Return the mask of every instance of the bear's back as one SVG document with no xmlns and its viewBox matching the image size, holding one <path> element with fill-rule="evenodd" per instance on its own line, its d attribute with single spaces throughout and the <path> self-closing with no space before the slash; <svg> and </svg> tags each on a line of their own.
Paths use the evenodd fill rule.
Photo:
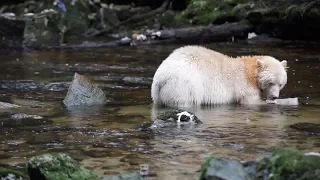
<svg viewBox="0 0 320 180">
<path fill-rule="evenodd" d="M 183 60 L 187 60 L 191 62 L 197 62 L 201 61 L 201 63 L 205 63 L 202 61 L 207 61 L 208 63 L 216 61 L 222 61 L 228 58 L 229 57 L 225 55 L 220 53 L 206 48 L 201 46 L 185 46 L 175 50 L 172 54 L 172 55 L 176 55 L 175 54 L 182 57 L 184 57 L 188 58 Z M 179 60 L 179 58 L 175 58 L 175 60 Z"/>
</svg>

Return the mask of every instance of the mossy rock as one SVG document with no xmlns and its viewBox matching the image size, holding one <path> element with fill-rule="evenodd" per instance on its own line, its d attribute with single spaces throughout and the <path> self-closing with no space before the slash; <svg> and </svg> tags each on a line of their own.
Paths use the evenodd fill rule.
<svg viewBox="0 0 320 180">
<path fill-rule="evenodd" d="M 266 171 L 269 175 L 269 179 L 272 180 L 303 180 L 301 179 L 308 180 L 320 180 L 320 156 L 310 155 L 305 155 L 301 152 L 297 150 L 278 150 L 271 155 L 271 157 L 264 158 L 258 162 L 258 168 L 256 177 L 259 179 L 265 178 Z"/>
<path fill-rule="evenodd" d="M 171 109 L 159 115 L 156 119 L 165 121 L 170 122 L 177 122 L 179 117 L 179 114 L 182 113 L 180 117 L 180 121 L 183 122 L 189 122 L 193 117 L 193 121 L 196 123 L 201 123 L 201 122 L 193 113 L 177 109 Z"/>
<path fill-rule="evenodd" d="M 216 179 L 233 180 L 241 180 L 248 179 L 263 180 L 267 179 L 272 180 L 320 180 L 320 153 L 304 153 L 297 150 L 283 149 L 276 151 L 269 156 L 261 158 L 255 161 L 248 161 L 241 163 L 236 161 L 224 159 L 214 156 L 207 159 L 203 164 L 201 169 L 201 173 L 200 180 Z"/>
<path fill-rule="evenodd" d="M 56 12 L 51 11 L 53 12 L 49 12 L 37 14 L 31 17 L 30 16 L 31 20 L 27 20 L 24 35 L 23 47 L 32 47 L 37 48 L 45 46 L 56 46 L 66 42 L 69 29 L 68 28 L 64 23 L 64 15 Z"/>
<path fill-rule="evenodd" d="M 29 176 L 31 180 L 63 180 L 61 179 L 68 180 L 94 180 L 99 179 L 98 175 L 85 168 L 80 166 L 80 164 L 67 155 L 62 153 L 58 153 L 56 154 L 47 154 L 36 156 L 30 159 L 27 165 L 28 171 Z"/>
<path fill-rule="evenodd" d="M 217 157 L 211 157 L 207 160 L 206 160 L 204 164 L 202 165 L 201 172 L 200 180 L 214 180 L 218 179 L 225 180 L 250 180 L 250 178 L 248 174 L 245 170 L 243 166 L 240 162 L 233 160 L 229 160 Z"/>
<path fill-rule="evenodd" d="M 27 179 L 27 175 L 24 172 L 10 168 L 8 168 L 0 167 L 0 179 L 3 180 L 22 180 Z"/>
</svg>

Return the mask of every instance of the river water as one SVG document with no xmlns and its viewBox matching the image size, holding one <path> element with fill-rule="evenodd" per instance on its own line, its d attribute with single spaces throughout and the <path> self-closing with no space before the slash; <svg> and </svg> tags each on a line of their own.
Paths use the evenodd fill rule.
<svg viewBox="0 0 320 180">
<path fill-rule="evenodd" d="M 178 45 L 128 47 L 72 50 L 58 51 L 36 51 L 20 53 L 7 53 L 0 54 L 1 63 L 0 68 L 0 101 L 4 101 L 23 105 L 22 109 L 0 110 L 0 164 L 23 168 L 30 157 L 47 152 L 64 152 L 81 162 L 85 166 L 105 176 L 139 171 L 139 164 L 149 164 L 154 179 L 197 179 L 201 163 L 211 154 L 238 160 L 250 160 L 269 153 L 278 148 L 295 148 L 305 151 L 320 151 L 319 135 L 315 135 L 290 128 L 289 126 L 296 123 L 320 123 L 320 52 L 317 44 L 295 43 L 290 42 L 279 45 L 264 45 L 241 43 L 219 43 L 205 45 L 210 48 L 232 56 L 262 54 L 271 55 L 281 60 L 286 59 L 288 63 L 288 83 L 281 93 L 281 98 L 299 97 L 302 104 L 296 107 L 270 105 L 266 106 L 239 106 L 234 105 L 188 109 L 195 113 L 204 123 L 195 127 L 173 128 L 161 129 L 154 133 L 137 130 L 142 123 L 151 122 L 152 118 L 165 110 L 165 108 L 153 108 L 150 96 L 150 84 L 154 73 L 161 62 Z M 109 99 L 109 103 L 103 107 L 77 108 L 69 109 L 62 107 L 62 101 L 67 91 L 68 86 L 75 71 L 88 77 L 103 89 Z M 14 113 L 36 114 L 45 117 L 40 120 L 9 120 L 9 115 Z"/>
</svg>

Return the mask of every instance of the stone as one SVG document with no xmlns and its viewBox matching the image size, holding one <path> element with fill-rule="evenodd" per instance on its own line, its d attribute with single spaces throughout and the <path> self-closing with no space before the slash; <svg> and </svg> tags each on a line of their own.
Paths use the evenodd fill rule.
<svg viewBox="0 0 320 180">
<path fill-rule="evenodd" d="M 65 180 L 90 180 L 99 179 L 98 175 L 85 168 L 80 166 L 80 164 L 67 155 L 62 153 L 56 154 L 45 154 L 33 157 L 28 161 L 27 167 L 30 180 L 60 180 L 64 179 Z"/>
<path fill-rule="evenodd" d="M 143 177 L 138 173 L 132 173 L 130 174 L 126 174 L 115 176 L 106 177 L 101 180 L 141 180 Z"/>
<path fill-rule="evenodd" d="M 211 157 L 203 164 L 202 169 L 200 180 L 250 180 L 249 176 L 240 162 L 233 160 L 229 160 L 216 157 Z"/>
<path fill-rule="evenodd" d="M 50 11 L 46 11 L 30 16 L 30 20 L 26 20 L 26 28 L 25 26 L 23 45 L 26 48 L 38 48 L 50 46 L 57 46 L 61 44 L 66 42 L 69 29 L 65 24 L 64 19 L 64 15 L 54 10 Z"/>
<path fill-rule="evenodd" d="M 291 128 L 301 131 L 307 132 L 308 134 L 315 135 L 320 135 L 320 124 L 310 123 L 298 123 L 296 124 L 290 125 L 290 129 Z"/>
<path fill-rule="evenodd" d="M 200 124 L 203 122 L 197 118 L 193 113 L 181 110 L 175 109 L 171 109 L 161 114 L 155 119 L 150 127 L 151 129 L 158 128 L 163 128 L 171 126 L 182 126 L 191 125 Z"/>
<path fill-rule="evenodd" d="M 5 108 L 12 108 L 21 107 L 17 105 L 4 102 L 0 102 L 0 109 Z"/>
<path fill-rule="evenodd" d="M 250 179 L 263 180 L 267 179 L 274 180 L 294 180 L 298 179 L 311 180 L 320 179 L 320 154 L 316 152 L 304 153 L 300 151 L 291 149 L 279 149 L 281 150 L 274 151 L 271 155 L 260 158 L 254 161 L 245 161 L 241 163 L 237 161 L 220 158 L 214 156 L 207 159 L 203 164 L 201 169 L 201 173 L 200 180 L 218 179 L 221 180 L 241 180 Z"/>
<path fill-rule="evenodd" d="M 30 115 L 23 113 L 18 113 L 11 115 L 11 119 L 15 120 L 30 119 L 28 118 L 37 119 L 35 120 L 43 119 L 43 118 L 42 116 L 34 115 Z"/>
<path fill-rule="evenodd" d="M 274 152 L 270 157 L 266 157 L 258 161 L 258 167 L 256 176 L 256 179 L 263 179 L 267 178 L 273 180 L 282 179 L 291 180 L 302 179 L 311 180 L 320 179 L 320 156 L 311 154 L 309 155 L 297 150 L 283 149 Z"/>
<path fill-rule="evenodd" d="M 24 173 L 14 169 L 8 168 L 0 167 L 0 179 L 3 180 L 22 180 L 26 179 L 26 175 Z"/>
<path fill-rule="evenodd" d="M 87 106 L 100 105 L 104 105 L 106 102 L 106 98 L 104 92 L 99 88 L 95 85 L 91 84 L 88 79 L 83 76 L 76 73 L 75 74 L 72 83 L 69 88 L 68 92 L 64 100 L 63 101 L 64 105 L 68 107 L 75 106 Z"/>
<path fill-rule="evenodd" d="M 152 82 L 152 78 L 140 77 L 124 77 L 123 80 L 126 84 L 131 84 L 144 85 L 151 86 Z"/>
</svg>

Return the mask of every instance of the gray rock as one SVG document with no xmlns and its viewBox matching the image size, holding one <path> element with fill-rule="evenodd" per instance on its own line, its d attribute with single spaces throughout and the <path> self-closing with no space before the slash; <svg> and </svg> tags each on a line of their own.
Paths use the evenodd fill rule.
<svg viewBox="0 0 320 180">
<path fill-rule="evenodd" d="M 42 116 L 34 115 L 30 115 L 23 113 L 17 113 L 12 115 L 11 114 L 11 119 L 16 120 L 29 119 L 27 118 L 37 119 L 35 120 L 39 119 L 43 119 L 43 118 Z"/>
<path fill-rule="evenodd" d="M 290 126 L 291 128 L 301 131 L 307 132 L 308 134 L 315 135 L 320 135 L 320 124 L 312 123 L 299 123 L 291 125 Z"/>
<path fill-rule="evenodd" d="M 127 174 L 115 176 L 106 177 L 100 180 L 140 180 L 145 179 L 138 173 L 130 173 L 132 174 Z"/>
<path fill-rule="evenodd" d="M 52 10 L 54 11 L 49 11 L 36 14 L 32 15 L 34 16 L 29 16 L 30 20 L 26 20 L 26 27 L 24 32 L 24 36 L 23 45 L 25 47 L 39 48 L 47 46 L 57 46 L 61 44 L 66 42 L 69 29 L 65 24 L 64 20 L 64 16 L 56 11 Z"/>
<path fill-rule="evenodd" d="M 130 84 L 146 85 L 148 85 L 148 86 L 152 84 L 152 78 L 140 77 L 124 77 L 123 80 L 125 83 Z"/>
<path fill-rule="evenodd" d="M 213 157 L 206 162 L 203 168 L 205 168 L 202 173 L 202 175 L 200 179 L 204 180 L 248 180 L 250 179 L 247 173 L 240 162 L 233 160 L 228 160 L 220 158 L 214 157 Z"/>
<path fill-rule="evenodd" d="M 12 108 L 21 107 L 17 105 L 4 102 L 0 102 L 0 109 L 5 108 Z"/>
<path fill-rule="evenodd" d="M 150 126 L 147 125 L 143 125 L 142 128 L 144 130 L 160 128 L 179 126 L 184 126 L 200 124 L 203 122 L 197 118 L 193 113 L 181 110 L 175 109 L 170 109 L 157 117 Z"/>
<path fill-rule="evenodd" d="M 63 102 L 67 107 L 76 106 L 86 106 L 101 105 L 105 104 L 106 100 L 104 92 L 99 88 L 95 85 L 90 84 L 89 80 L 83 76 L 76 73 L 75 72 L 74 78 L 66 96 Z"/>
</svg>

